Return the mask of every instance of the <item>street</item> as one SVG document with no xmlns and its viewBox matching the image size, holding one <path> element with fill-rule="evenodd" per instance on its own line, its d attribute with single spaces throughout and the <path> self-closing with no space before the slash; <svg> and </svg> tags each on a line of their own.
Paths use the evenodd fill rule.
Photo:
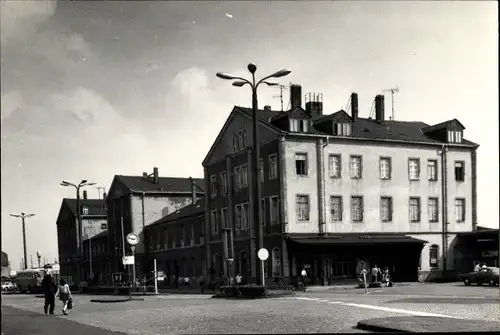
<svg viewBox="0 0 500 335">
<path fill-rule="evenodd" d="M 144 297 L 144 301 L 135 301 L 120 303 L 93 303 L 89 301 L 96 296 L 75 295 L 75 307 L 68 316 L 61 316 L 60 305 L 56 309 L 56 317 L 37 317 L 37 323 L 41 320 L 55 320 L 61 324 L 61 328 L 68 329 L 67 322 L 71 323 L 72 335 L 89 334 L 91 329 L 83 327 L 94 326 L 100 328 L 95 334 L 113 334 L 104 330 L 120 333 L 131 334 L 154 334 L 265 333 L 364 332 L 356 328 L 357 322 L 367 319 L 398 316 L 423 317 L 438 316 L 460 319 L 480 319 L 500 322 L 500 304 L 498 288 L 472 286 L 466 287 L 457 283 L 448 284 L 427 284 L 403 286 L 391 288 L 370 289 L 367 295 L 362 289 L 322 287 L 315 287 L 291 297 L 256 300 L 234 300 L 212 299 L 207 295 L 188 295 L 176 294 Z M 11 324 L 16 323 L 14 315 L 26 314 L 27 320 L 43 314 L 43 299 L 28 295 L 3 295 L 2 300 L 2 308 L 3 312 L 2 325 L 4 335 L 28 334 L 28 322 L 23 325 L 18 322 L 15 329 Z M 37 329 L 37 333 L 56 335 L 52 330 L 42 327 Z M 11 309 L 4 306 L 9 306 L 20 310 Z"/>
</svg>

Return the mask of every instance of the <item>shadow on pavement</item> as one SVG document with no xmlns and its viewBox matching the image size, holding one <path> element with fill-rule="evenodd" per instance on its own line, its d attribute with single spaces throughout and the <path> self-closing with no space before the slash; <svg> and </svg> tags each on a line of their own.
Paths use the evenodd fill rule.
<svg viewBox="0 0 500 335">
<path fill-rule="evenodd" d="M 428 304 L 477 304 L 496 304 L 500 303 L 500 298 L 493 298 L 495 297 L 487 298 L 478 298 L 456 297 L 448 297 L 444 298 L 440 297 L 414 297 L 410 298 L 406 298 L 388 301 L 387 303 L 412 303 L 419 304 L 417 303 Z"/>
</svg>

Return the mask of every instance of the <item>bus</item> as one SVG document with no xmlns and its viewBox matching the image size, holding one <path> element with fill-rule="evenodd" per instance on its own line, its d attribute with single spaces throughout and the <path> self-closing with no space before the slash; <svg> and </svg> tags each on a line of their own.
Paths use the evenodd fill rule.
<svg viewBox="0 0 500 335">
<path fill-rule="evenodd" d="M 33 293 L 37 293 L 42 291 L 42 282 L 44 275 L 44 268 L 35 268 L 33 269 L 28 269 L 17 271 L 15 283 L 19 292 L 24 293 L 28 292 Z"/>
</svg>

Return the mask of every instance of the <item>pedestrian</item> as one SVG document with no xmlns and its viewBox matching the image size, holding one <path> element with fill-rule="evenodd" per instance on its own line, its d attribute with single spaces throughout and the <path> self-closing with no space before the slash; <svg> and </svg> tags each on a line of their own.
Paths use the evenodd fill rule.
<svg viewBox="0 0 500 335">
<path fill-rule="evenodd" d="M 366 277 L 368 272 L 367 271 L 365 268 L 361 268 L 361 270 L 359 276 L 360 287 L 366 287 Z"/>
<path fill-rule="evenodd" d="M 189 276 L 185 276 L 187 277 L 184 277 L 184 285 L 186 289 L 189 289 L 190 284 L 190 280 Z"/>
<path fill-rule="evenodd" d="M 306 280 L 307 276 L 307 272 L 305 268 L 306 267 L 304 267 L 301 272 L 302 282 L 304 290 L 307 288 Z"/>
<path fill-rule="evenodd" d="M 483 263 L 482 268 L 482 269 L 486 269 L 487 267 L 486 263 Z"/>
<path fill-rule="evenodd" d="M 62 311 L 64 315 L 68 315 L 67 311 L 68 307 L 68 304 L 71 303 L 72 305 L 72 295 L 69 286 L 65 281 L 64 279 L 60 279 L 59 286 L 55 295 L 55 297 L 59 296 L 61 301 L 62 301 L 63 305 Z"/>
<path fill-rule="evenodd" d="M 477 261 L 474 268 L 474 272 L 479 272 L 481 268 L 479 261 L 478 263 Z"/>
<path fill-rule="evenodd" d="M 205 284 L 206 281 L 204 276 L 203 275 L 198 278 L 198 282 L 201 290 L 201 293 L 204 294 Z"/>
<path fill-rule="evenodd" d="M 236 282 L 236 285 L 240 286 L 242 284 L 242 280 L 243 278 L 240 273 L 238 273 L 235 278 Z"/>
<path fill-rule="evenodd" d="M 371 270 L 371 279 L 372 283 L 374 283 L 378 281 L 378 276 L 380 271 L 377 265 L 374 265 Z"/>
<path fill-rule="evenodd" d="M 57 290 L 57 286 L 52 276 L 50 269 L 45 269 L 44 277 L 42 281 L 42 286 L 44 293 L 44 312 L 46 316 L 49 312 L 51 316 L 54 314 L 55 304 L 55 295 Z"/>
</svg>

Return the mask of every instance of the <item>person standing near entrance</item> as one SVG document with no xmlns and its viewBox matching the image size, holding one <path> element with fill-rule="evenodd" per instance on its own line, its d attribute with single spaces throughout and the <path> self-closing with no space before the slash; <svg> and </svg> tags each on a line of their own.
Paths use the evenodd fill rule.
<svg viewBox="0 0 500 335">
<path fill-rule="evenodd" d="M 50 269 L 46 269 L 45 272 L 44 277 L 42 281 L 42 286 L 44 293 L 44 311 L 46 316 L 50 311 L 50 315 L 54 315 L 55 303 L 55 295 L 57 290 L 57 286 L 52 276 Z"/>
<path fill-rule="evenodd" d="M 307 287 L 306 281 L 307 277 L 307 272 L 305 268 L 306 267 L 304 267 L 301 272 L 302 281 L 304 289 L 304 291 Z"/>
</svg>

